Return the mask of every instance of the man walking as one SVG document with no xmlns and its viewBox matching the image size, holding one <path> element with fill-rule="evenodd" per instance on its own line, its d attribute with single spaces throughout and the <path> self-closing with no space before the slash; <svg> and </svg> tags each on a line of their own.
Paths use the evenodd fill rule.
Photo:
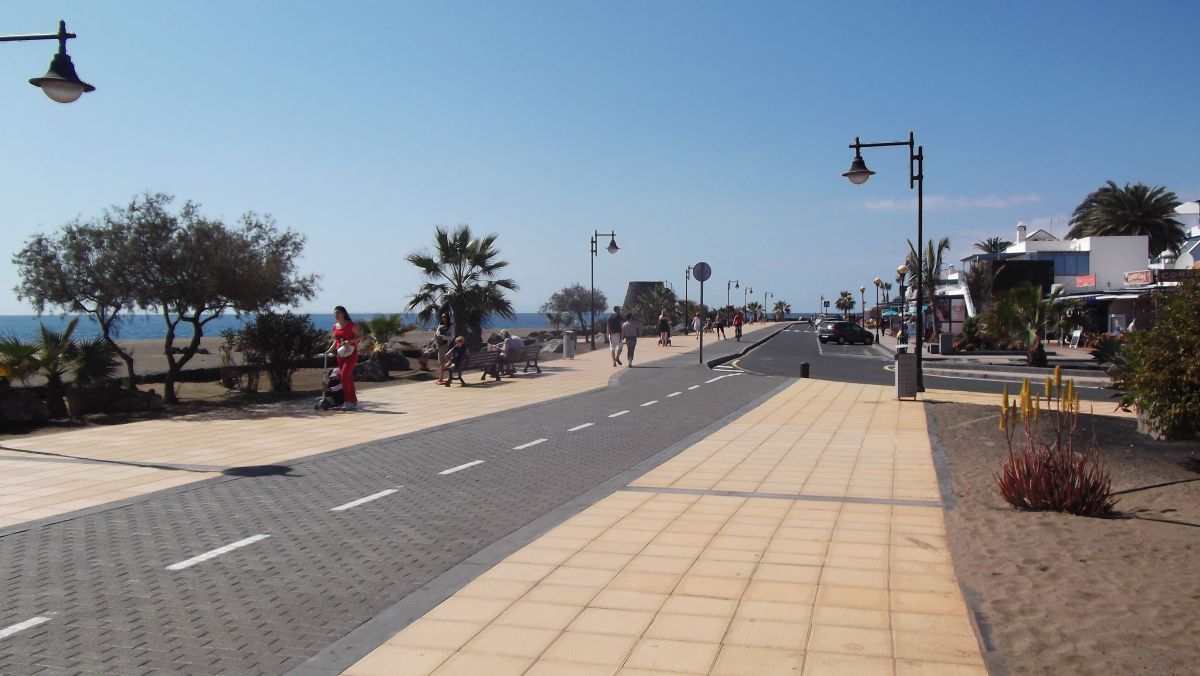
<svg viewBox="0 0 1200 676">
<path fill-rule="evenodd" d="M 606 329 L 609 340 L 613 368 L 621 364 L 622 340 L 622 318 L 620 306 L 614 306 L 612 314 L 607 318 Z"/>
</svg>

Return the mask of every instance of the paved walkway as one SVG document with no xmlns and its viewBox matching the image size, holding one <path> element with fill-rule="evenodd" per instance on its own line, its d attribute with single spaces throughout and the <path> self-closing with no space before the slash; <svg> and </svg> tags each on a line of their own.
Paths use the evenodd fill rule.
<svg viewBox="0 0 1200 676">
<path fill-rule="evenodd" d="M 553 674 L 746 674 L 986 674 L 977 640 L 952 567 L 922 404 L 896 401 L 891 388 L 802 379 L 750 412 L 552 530 L 483 574 L 345 672 L 355 676 L 375 674 Z"/>
<path fill-rule="evenodd" d="M 568 396 L 605 386 L 618 369 L 612 367 L 607 348 L 578 354 L 575 359 L 545 362 L 542 375 L 529 374 L 473 387 L 438 387 L 433 382 L 400 384 L 363 391 L 362 410 L 352 413 L 312 411 L 310 400 L 110 426 L 96 426 L 70 432 L 4 440 L 2 446 L 36 453 L 0 449 L 0 528 L 88 508 L 218 476 L 233 468 L 274 464 L 491 413 Z M 677 336 L 674 347 L 660 347 L 646 339 L 639 341 L 637 363 L 642 364 L 696 350 L 697 344 L 691 336 Z M 752 341 L 779 325 L 759 324 L 745 330 Z"/>
</svg>

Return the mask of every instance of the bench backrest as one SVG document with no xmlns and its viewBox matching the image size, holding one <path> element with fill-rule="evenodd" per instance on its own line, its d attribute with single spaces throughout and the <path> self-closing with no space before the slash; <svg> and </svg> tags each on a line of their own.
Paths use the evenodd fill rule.
<svg viewBox="0 0 1200 676">
<path fill-rule="evenodd" d="M 467 357 L 463 362 L 463 368 L 471 368 L 483 365 L 487 365 L 493 363 L 498 359 L 499 351 L 478 351 L 467 355 Z"/>
</svg>

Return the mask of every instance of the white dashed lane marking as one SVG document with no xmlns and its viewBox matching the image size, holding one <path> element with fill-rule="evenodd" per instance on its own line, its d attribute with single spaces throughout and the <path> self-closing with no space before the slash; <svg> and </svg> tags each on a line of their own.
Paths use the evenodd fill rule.
<svg viewBox="0 0 1200 676">
<path fill-rule="evenodd" d="M 653 405 L 659 402 L 657 401 L 659 400 L 651 400 L 640 405 L 641 407 L 645 407 Z"/>
<path fill-rule="evenodd" d="M 448 475 L 486 462 L 482 460 L 478 460 L 467 463 L 439 472 L 439 475 Z"/>
<path fill-rule="evenodd" d="M 674 397 L 679 395 L 683 393 L 679 391 L 677 391 L 667 395 L 668 398 Z"/>
<path fill-rule="evenodd" d="M 271 537 L 267 534 L 258 534 L 252 536 L 171 565 L 167 566 L 165 570 L 175 571 L 182 570 L 262 540 Z"/>
<path fill-rule="evenodd" d="M 512 450 L 523 450 L 542 443 L 548 440 L 545 438 L 541 438 L 530 442 L 516 446 Z"/>
<path fill-rule="evenodd" d="M 629 410 L 623 410 L 616 413 L 612 414 L 607 417 L 611 418 L 615 418 L 626 414 L 630 412 Z"/>
<path fill-rule="evenodd" d="M 694 386 L 690 386 L 686 389 L 690 390 L 694 390 L 697 389 L 702 385 L 692 385 Z"/>
<path fill-rule="evenodd" d="M 384 490 L 330 509 L 330 511 L 344 511 L 372 501 L 395 493 L 398 489 L 394 488 Z"/>
<path fill-rule="evenodd" d="M 51 614 L 41 616 L 36 616 L 27 620 L 11 625 L 0 630 L 0 640 L 7 638 L 24 630 L 35 627 L 51 620 Z"/>
<path fill-rule="evenodd" d="M 588 422 L 568 429 L 569 432 L 572 432 L 581 430 L 594 425 L 596 423 Z"/>
</svg>

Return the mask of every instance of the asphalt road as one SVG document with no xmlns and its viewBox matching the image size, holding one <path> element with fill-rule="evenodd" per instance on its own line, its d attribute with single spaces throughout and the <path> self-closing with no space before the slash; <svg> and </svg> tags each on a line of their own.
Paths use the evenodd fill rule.
<svg viewBox="0 0 1200 676">
<path fill-rule="evenodd" d="M 777 376 L 798 377 L 801 363 L 808 362 L 810 366 L 810 377 L 845 382 L 894 386 L 895 378 L 890 350 L 880 345 L 850 345 L 820 344 L 816 332 L 809 330 L 807 324 L 794 324 L 789 326 L 776 337 L 732 364 L 749 373 Z M 1000 394 L 1006 383 L 1012 393 L 1021 387 L 1021 379 L 992 377 L 979 379 L 965 372 L 958 376 L 925 374 L 926 388 L 992 393 Z M 1112 391 L 1079 387 L 1080 399 L 1094 401 L 1112 401 Z M 1030 378 L 1037 384 L 1044 376 L 1034 376 Z M 947 362 L 938 362 L 938 368 L 947 368 Z"/>
<path fill-rule="evenodd" d="M 682 443 L 789 384 L 789 379 L 703 368 L 693 353 L 621 372 L 615 384 L 603 389 L 300 460 L 273 473 L 207 481 L 147 496 L 120 506 L 0 536 L 0 674 L 284 673 L 307 663 L 307 673 L 333 673 L 373 647 L 368 639 L 345 649 L 346 638 L 373 626 L 378 643 L 400 627 L 379 626 L 378 618 L 422 593 L 430 604 L 454 591 L 453 585 L 438 592 L 436 583 L 471 560 L 482 573 L 481 551 L 503 556 L 496 542 L 515 550 L 514 532 L 530 539 L 586 505 L 563 508 L 621 478 L 652 457 L 676 452 Z M 730 340 L 705 347 L 708 359 L 746 347 Z M 363 413 L 332 416 L 328 424 L 347 424 Z"/>
</svg>

